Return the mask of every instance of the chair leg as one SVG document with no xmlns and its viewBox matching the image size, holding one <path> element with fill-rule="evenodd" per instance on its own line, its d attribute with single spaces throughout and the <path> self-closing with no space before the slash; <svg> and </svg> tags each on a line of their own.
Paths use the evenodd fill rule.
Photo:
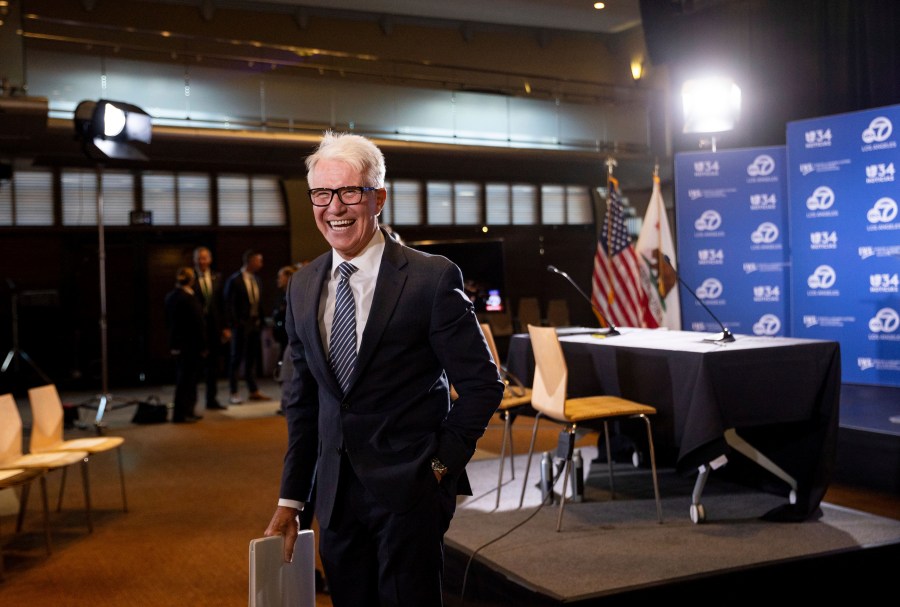
<svg viewBox="0 0 900 607">
<path fill-rule="evenodd" d="M 92 533 L 93 529 L 91 513 L 91 507 L 90 490 L 88 468 L 88 463 L 89 459 L 85 457 L 81 464 L 83 487 L 85 502 L 85 507 L 88 530 Z"/>
<path fill-rule="evenodd" d="M 45 534 L 45 538 L 48 556 L 52 553 L 51 545 L 51 535 L 49 515 L 49 511 L 46 479 L 45 475 L 41 475 L 40 478 L 43 513 Z"/>
<path fill-rule="evenodd" d="M 610 489 L 611 500 L 615 499 L 614 477 L 613 464 L 611 453 L 610 437 L 608 429 L 608 424 L 605 419 L 603 423 L 604 429 L 605 443 L 608 466 L 608 474 Z"/>
<path fill-rule="evenodd" d="M 123 460 L 121 445 L 117 448 L 117 450 L 120 478 L 121 489 L 123 504 L 123 511 L 128 513 L 128 508 L 126 495 L 125 482 Z"/>
<path fill-rule="evenodd" d="M 659 523 L 663 522 L 659 489 L 655 456 L 655 451 L 650 420 L 646 415 L 640 415 L 644 420 L 646 426 L 647 432 L 652 475 L 658 518 Z"/>
<path fill-rule="evenodd" d="M 566 500 L 566 488 L 568 484 L 571 471 L 572 463 L 571 457 L 567 457 L 565 461 L 563 484 L 560 493 L 560 507 L 558 512 L 557 525 L 556 531 L 559 532 L 561 530 L 561 526 Z"/>
<path fill-rule="evenodd" d="M 509 464 L 511 475 L 511 480 L 515 480 L 514 455 L 513 435 L 511 428 L 514 418 L 511 411 L 506 411 L 507 418 L 507 422 L 509 429 L 507 436 L 509 449 L 508 452 Z"/>
<path fill-rule="evenodd" d="M 31 481 L 21 486 L 20 503 L 15 530 L 16 534 L 21 533 L 23 525 L 27 502 L 29 496 Z"/>
<path fill-rule="evenodd" d="M 61 512 L 63 498 L 65 487 L 67 475 L 67 467 L 63 467 L 61 473 L 61 477 L 57 508 L 57 512 Z"/>
<path fill-rule="evenodd" d="M 501 451 L 499 461 L 499 471 L 495 509 L 499 508 L 504 466 L 505 465 L 507 440 L 510 429 L 509 411 L 503 412 L 505 418 L 502 438 Z M 510 467 L 512 470 L 513 464 L 511 461 Z"/>
<path fill-rule="evenodd" d="M 527 461 L 523 480 L 522 489 L 520 497 L 519 508 L 523 507 L 525 493 L 527 486 L 529 472 L 532 459 L 538 426 L 541 415 L 541 413 L 537 411 L 535 418 L 532 435 L 529 448 Z"/>
</svg>

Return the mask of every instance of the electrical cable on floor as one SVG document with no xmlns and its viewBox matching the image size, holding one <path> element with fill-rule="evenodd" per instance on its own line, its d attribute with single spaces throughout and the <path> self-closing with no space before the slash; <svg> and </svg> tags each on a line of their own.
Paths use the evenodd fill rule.
<svg viewBox="0 0 900 607">
<path fill-rule="evenodd" d="M 460 591 L 460 607 L 465 607 L 465 592 L 467 583 L 467 579 L 470 567 L 475 557 L 481 550 L 506 537 L 535 517 L 541 510 L 546 503 L 547 499 L 543 499 L 538 506 L 532 513 L 509 529 L 498 536 L 481 545 L 474 550 L 470 556 L 466 565 L 463 576 L 462 587 Z M 551 482 L 549 496 L 552 504 L 552 497 L 556 483 L 562 476 L 562 469 L 560 468 Z M 565 499 L 565 486 L 561 491 L 560 500 Z"/>
</svg>

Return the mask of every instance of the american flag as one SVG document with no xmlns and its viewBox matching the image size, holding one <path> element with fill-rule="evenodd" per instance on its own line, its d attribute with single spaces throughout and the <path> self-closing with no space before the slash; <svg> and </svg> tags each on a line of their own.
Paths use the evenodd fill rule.
<svg viewBox="0 0 900 607">
<path fill-rule="evenodd" d="M 609 176 L 609 185 L 606 216 L 599 239 L 595 259 L 592 286 L 592 302 L 613 325 L 637 327 L 642 326 L 642 314 L 647 308 L 646 294 L 641 285 L 639 265 L 636 253 L 625 225 L 623 207 L 618 188 L 618 180 Z"/>
</svg>

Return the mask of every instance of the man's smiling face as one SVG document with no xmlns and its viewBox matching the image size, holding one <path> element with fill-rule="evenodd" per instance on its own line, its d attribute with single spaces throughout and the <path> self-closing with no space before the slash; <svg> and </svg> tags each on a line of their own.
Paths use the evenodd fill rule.
<svg viewBox="0 0 900 607">
<path fill-rule="evenodd" d="M 352 259 L 362 252 L 378 228 L 377 217 L 384 204 L 386 193 L 384 189 L 364 193 L 362 201 L 358 204 L 350 206 L 343 204 L 335 194 L 329 205 L 324 207 L 313 207 L 317 226 L 329 244 L 333 248 L 345 259 Z M 310 189 L 325 188 L 336 189 L 349 186 L 369 186 L 362 175 L 345 162 L 339 160 L 323 159 L 317 163 L 309 184 Z"/>
</svg>

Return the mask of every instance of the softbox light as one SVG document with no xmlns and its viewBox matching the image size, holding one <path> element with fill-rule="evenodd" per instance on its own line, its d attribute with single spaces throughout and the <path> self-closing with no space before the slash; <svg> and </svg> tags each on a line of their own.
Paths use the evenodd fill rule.
<svg viewBox="0 0 900 607">
<path fill-rule="evenodd" d="M 135 160 L 148 160 L 144 149 L 150 144 L 152 128 L 150 115 L 137 106 L 127 103 L 102 99 L 98 101 L 82 101 L 76 108 L 74 118 L 76 134 L 82 141 L 85 153 L 90 157 L 97 160 L 110 159 Z"/>
<path fill-rule="evenodd" d="M 734 128 L 740 116 L 741 104 L 741 90 L 732 80 L 723 78 L 704 78 L 685 81 L 682 90 L 684 125 L 683 133 L 712 133 L 728 131 Z"/>
</svg>

